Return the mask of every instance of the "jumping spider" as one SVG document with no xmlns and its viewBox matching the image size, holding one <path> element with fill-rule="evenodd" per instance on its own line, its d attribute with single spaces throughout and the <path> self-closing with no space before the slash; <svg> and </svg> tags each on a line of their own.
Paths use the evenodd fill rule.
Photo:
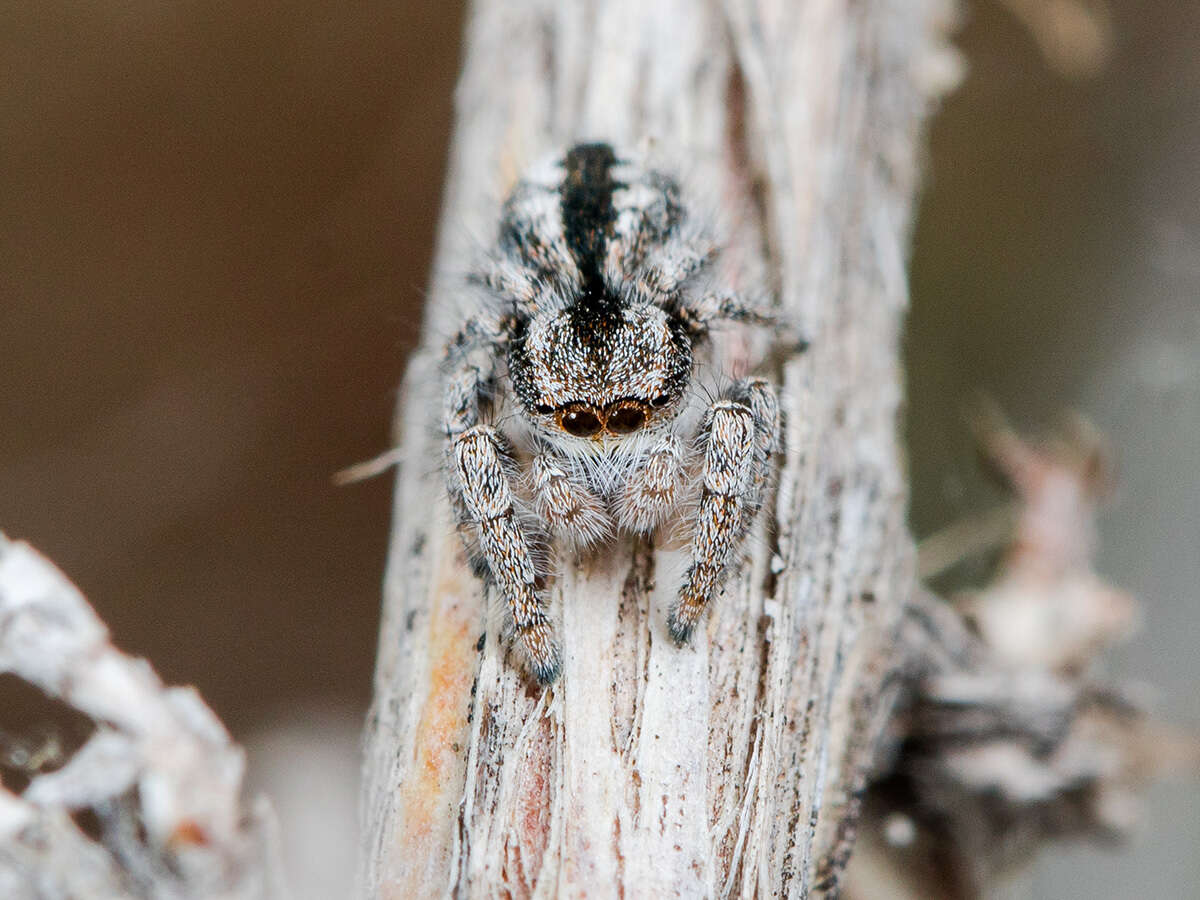
<svg viewBox="0 0 1200 900">
<path fill-rule="evenodd" d="M 647 534 L 685 507 L 692 509 L 691 563 L 668 621 L 669 634 L 679 645 L 688 641 L 758 510 L 781 432 L 776 389 L 759 377 L 731 381 L 713 402 L 699 400 L 693 388 L 694 367 L 713 323 L 722 320 L 768 326 L 775 321 L 728 294 L 705 292 L 699 284 L 716 257 L 716 246 L 689 217 L 674 179 L 617 155 L 607 144 L 580 144 L 520 180 L 503 207 L 498 244 L 474 279 L 488 298 L 447 345 L 443 423 L 447 446 L 447 486 L 457 514 L 476 552 L 477 569 L 494 581 L 512 616 L 515 631 L 537 680 L 548 685 L 560 672 L 560 654 L 539 593 L 538 544 L 548 536 L 579 550 L 623 532 Z M 529 469 L 527 478 L 519 478 L 518 460 Z"/>
</svg>

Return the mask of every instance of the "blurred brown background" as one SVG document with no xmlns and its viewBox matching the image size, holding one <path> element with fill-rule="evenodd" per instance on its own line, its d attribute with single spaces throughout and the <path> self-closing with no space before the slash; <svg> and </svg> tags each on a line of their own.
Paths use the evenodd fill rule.
<svg viewBox="0 0 1200 900">
<path fill-rule="evenodd" d="M 33 541 L 77 581 L 128 649 L 149 656 L 169 681 L 195 682 L 234 731 L 248 728 L 280 703 L 318 694 L 361 708 L 368 696 L 378 595 L 389 519 L 389 478 L 341 490 L 330 484 L 333 471 L 386 449 L 395 387 L 417 329 L 442 175 L 458 44 L 459 12 L 443 2 L 224 3 L 6 3 L 0 19 L 2 139 L 0 143 L 0 361 L 0 522 L 7 533 Z"/>
<path fill-rule="evenodd" d="M 324 708 L 344 737 L 367 703 L 389 515 L 390 477 L 335 489 L 332 472 L 386 449 L 395 387 L 416 336 L 445 157 L 462 14 L 458 4 L 423 0 L 357 2 L 6 2 L 0 9 L 0 528 L 43 549 L 84 589 L 126 649 L 149 657 L 168 681 L 195 684 L 239 737 L 258 734 L 306 709 Z M 961 405 L 977 387 L 990 392 L 1026 427 L 1046 428 L 1065 407 L 1087 410 L 1112 437 L 1123 471 L 1121 498 L 1104 521 L 1101 571 L 1145 600 L 1148 626 L 1115 666 L 1158 686 L 1165 716 L 1199 726 L 1200 504 L 1200 6 L 1188 0 L 1114 1 L 1111 54 L 1094 78 L 1065 78 L 1050 67 L 1030 34 L 998 0 L 971 0 L 960 38 L 971 72 L 936 120 L 913 259 L 908 421 L 914 528 L 923 535 L 995 499 L 976 469 Z M 1200 896 L 1200 796 L 1194 785 L 1154 791 L 1146 834 L 1123 856 L 1070 852 L 1042 864 L 1032 879 L 1035 896 L 1129 896 Z"/>
</svg>

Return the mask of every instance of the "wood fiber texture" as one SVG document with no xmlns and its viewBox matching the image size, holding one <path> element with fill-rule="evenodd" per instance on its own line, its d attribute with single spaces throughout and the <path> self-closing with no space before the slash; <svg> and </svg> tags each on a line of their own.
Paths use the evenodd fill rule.
<svg viewBox="0 0 1200 900">
<path fill-rule="evenodd" d="M 890 702 L 896 631 L 915 582 L 913 545 L 905 527 L 906 485 L 896 429 L 903 394 L 898 341 L 907 300 L 905 264 L 924 118 L 944 82 L 943 5 L 907 0 L 793 0 L 524 2 L 478 0 L 470 12 L 451 161 L 423 340 L 402 388 L 396 435 L 402 454 L 365 769 L 363 894 L 368 897 L 803 896 L 834 894 L 852 844 L 860 791 Z M 443 450 L 436 428 L 439 346 L 461 323 L 463 268 L 494 236 L 500 201 L 527 164 L 549 152 L 588 138 L 643 150 L 700 187 L 725 225 L 734 289 L 761 291 L 808 339 L 811 348 L 758 369 L 781 384 L 787 443 L 773 494 L 748 541 L 749 555 L 686 650 L 672 644 L 664 625 L 684 565 L 678 550 L 621 542 L 580 563 L 565 559 L 549 593 L 565 659 L 561 681 L 543 691 L 521 670 L 455 535 L 438 470 Z M 733 368 L 754 357 L 755 338 L 730 330 L 718 350 Z"/>
</svg>

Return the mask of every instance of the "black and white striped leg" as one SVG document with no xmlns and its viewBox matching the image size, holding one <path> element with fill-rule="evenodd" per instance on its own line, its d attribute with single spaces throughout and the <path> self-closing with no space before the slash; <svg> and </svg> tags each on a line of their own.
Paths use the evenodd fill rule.
<svg viewBox="0 0 1200 900">
<path fill-rule="evenodd" d="M 509 473 L 509 461 L 503 437 L 497 429 L 479 423 L 479 404 L 487 374 L 473 365 L 464 365 L 449 381 L 445 401 L 444 423 L 449 444 L 447 481 L 457 509 L 477 536 L 481 555 L 510 612 L 518 639 L 527 655 L 531 670 L 542 685 L 552 683 L 560 672 L 560 656 L 551 625 L 536 588 L 536 573 L 529 538 L 517 515 Z"/>
<path fill-rule="evenodd" d="M 780 425 L 777 397 L 771 384 L 758 378 L 736 382 L 728 397 L 715 402 L 706 415 L 701 433 L 704 450 L 701 495 L 691 542 L 691 562 L 686 579 L 668 619 L 668 631 L 677 644 L 688 642 L 716 590 L 721 586 L 742 539 L 761 506 L 772 457 L 779 441 Z"/>
</svg>

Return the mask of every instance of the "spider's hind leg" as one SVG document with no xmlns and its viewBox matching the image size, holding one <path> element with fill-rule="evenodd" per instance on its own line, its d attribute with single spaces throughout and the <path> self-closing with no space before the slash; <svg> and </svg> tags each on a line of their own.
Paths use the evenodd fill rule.
<svg viewBox="0 0 1200 900">
<path fill-rule="evenodd" d="M 696 337 L 708 336 L 714 325 L 723 321 L 757 328 L 769 329 L 774 335 L 774 352 L 785 354 L 804 352 L 809 346 L 808 340 L 798 322 L 731 292 L 719 292 L 704 295 L 695 301 L 684 305 L 679 312 L 685 327 Z"/>
</svg>

